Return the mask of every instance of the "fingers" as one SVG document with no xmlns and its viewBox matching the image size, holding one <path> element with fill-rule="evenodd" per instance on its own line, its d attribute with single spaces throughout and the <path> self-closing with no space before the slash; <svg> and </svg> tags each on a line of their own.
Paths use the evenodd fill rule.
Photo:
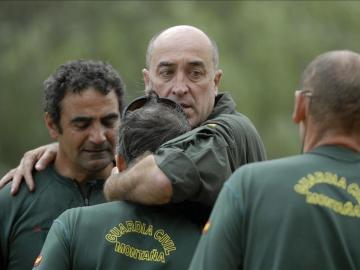
<svg viewBox="0 0 360 270">
<path fill-rule="evenodd" d="M 11 194 L 15 196 L 18 191 L 20 186 L 23 179 L 25 179 L 25 181 L 30 191 L 34 191 L 34 182 L 32 177 L 32 173 L 33 166 L 36 160 L 36 158 L 32 152 L 33 151 L 29 151 L 24 154 L 24 156 L 21 160 L 21 161 L 14 174 L 11 186 Z"/>
<path fill-rule="evenodd" d="M 4 187 L 7 183 L 11 181 L 15 173 L 16 169 L 17 168 L 14 168 L 12 169 L 3 176 L 0 181 L 0 189 Z"/>
<path fill-rule="evenodd" d="M 55 148 L 54 145 L 49 145 L 43 149 L 45 150 L 40 152 L 40 149 L 39 149 L 37 157 L 38 160 L 35 165 L 35 169 L 38 170 L 42 170 L 46 168 L 49 164 L 55 160 L 56 156 L 57 148 L 57 144 Z"/>
<path fill-rule="evenodd" d="M 15 196 L 18 191 L 20 186 L 23 179 L 24 179 L 30 191 L 33 191 L 35 187 L 34 182 L 32 175 L 32 172 L 34 165 L 38 158 L 37 157 L 37 153 L 36 148 L 35 150 L 31 150 L 26 152 L 21 160 L 19 165 L 16 170 L 14 175 L 13 178 L 11 189 L 11 194 Z"/>
<path fill-rule="evenodd" d="M 111 175 L 118 174 L 119 172 L 118 168 L 116 167 L 114 167 L 111 172 Z"/>
<path fill-rule="evenodd" d="M 11 194 L 15 195 L 18 191 L 21 183 L 24 178 L 26 183 L 30 191 L 34 191 L 35 187 L 33 178 L 32 173 L 34 166 L 36 170 L 43 170 L 55 159 L 58 148 L 58 143 L 53 143 L 43 146 L 41 146 L 33 150 L 27 151 L 22 158 L 18 167 L 9 171 L 0 181 L 0 189 L 7 183 L 12 180 L 11 189 Z"/>
</svg>

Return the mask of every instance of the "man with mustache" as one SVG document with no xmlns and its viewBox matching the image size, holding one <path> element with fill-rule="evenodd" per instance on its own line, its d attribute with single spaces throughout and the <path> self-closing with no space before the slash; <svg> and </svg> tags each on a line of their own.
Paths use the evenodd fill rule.
<svg viewBox="0 0 360 270">
<path fill-rule="evenodd" d="M 35 171 L 33 175 L 37 188 L 33 194 L 23 187 L 15 198 L 9 194 L 10 184 L 0 191 L 0 261 L 1 269 L 22 270 L 31 269 L 36 257 L 39 253 L 44 242 L 47 232 L 55 218 L 65 210 L 74 207 L 98 204 L 106 201 L 102 192 L 105 179 L 109 176 L 112 170 L 119 125 L 124 89 L 123 83 L 119 75 L 108 63 L 80 60 L 66 63 L 62 65 L 44 82 L 45 94 L 45 123 L 52 138 L 58 142 L 58 151 L 55 162 L 42 171 Z"/>
</svg>

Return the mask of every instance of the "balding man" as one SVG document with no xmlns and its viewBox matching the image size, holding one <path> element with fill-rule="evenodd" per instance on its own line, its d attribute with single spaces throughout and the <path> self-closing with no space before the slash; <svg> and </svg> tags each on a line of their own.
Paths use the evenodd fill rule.
<svg viewBox="0 0 360 270">
<path fill-rule="evenodd" d="M 360 269 L 359 245 L 360 207 L 360 54 L 348 51 L 332 51 L 319 56 L 305 69 L 301 90 L 295 91 L 295 102 L 293 121 L 299 125 L 304 154 L 272 161 L 247 165 L 237 170 L 225 184 L 220 194 L 210 218 L 205 228 L 190 268 L 194 270 L 208 269 L 295 269 L 299 270 L 324 269 Z"/>
<path fill-rule="evenodd" d="M 219 58 L 216 44 L 204 32 L 192 26 L 181 25 L 169 28 L 154 36 L 150 41 L 147 52 L 147 68 L 143 70 L 143 74 L 146 92 L 152 89 L 160 96 L 169 98 L 181 104 L 193 129 L 170 144 L 165 144 L 153 154 L 142 159 L 130 169 L 120 175 L 115 175 L 108 179 L 104 188 L 106 196 L 111 200 L 118 199 L 133 201 L 145 204 L 158 204 L 187 201 L 194 204 L 194 216 L 203 220 L 207 218 L 210 210 L 224 181 L 228 178 L 235 169 L 244 164 L 265 159 L 265 152 L 263 144 L 256 130 L 249 119 L 235 110 L 235 103 L 228 93 L 218 93 L 222 72 L 218 67 Z M 33 160 L 40 156 L 44 147 L 30 153 L 20 167 L 25 167 L 29 171 L 33 164 Z M 38 162 L 39 168 L 43 167 L 44 161 L 48 161 L 49 153 L 54 153 L 54 145 L 45 154 L 45 158 Z M 22 174 L 21 169 L 19 174 L 14 177 L 15 184 Z M 7 175 L 2 181 L 7 181 Z"/>
</svg>

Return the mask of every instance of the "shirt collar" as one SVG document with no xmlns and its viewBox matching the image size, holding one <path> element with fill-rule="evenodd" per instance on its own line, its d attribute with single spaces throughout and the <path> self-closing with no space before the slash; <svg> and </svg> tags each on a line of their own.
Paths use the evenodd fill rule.
<svg viewBox="0 0 360 270">
<path fill-rule="evenodd" d="M 309 153 L 316 154 L 329 157 L 334 159 L 348 161 L 352 162 L 356 162 L 360 161 L 360 153 L 354 151 L 349 148 L 343 146 L 333 145 L 324 145 L 316 148 L 308 152 Z"/>
<path fill-rule="evenodd" d="M 221 114 L 230 114 L 234 113 L 236 105 L 229 93 L 220 93 L 215 97 L 215 101 L 214 108 L 212 112 L 209 116 L 208 119 L 212 119 L 216 117 Z"/>
</svg>

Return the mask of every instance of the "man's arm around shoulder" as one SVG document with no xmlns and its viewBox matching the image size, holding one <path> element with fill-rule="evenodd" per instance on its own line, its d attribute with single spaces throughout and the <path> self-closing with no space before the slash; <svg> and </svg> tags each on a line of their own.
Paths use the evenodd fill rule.
<svg viewBox="0 0 360 270">
<path fill-rule="evenodd" d="M 143 204 L 161 204 L 168 203 L 171 199 L 173 191 L 171 181 L 160 169 L 156 164 L 154 156 L 150 154 L 141 159 L 128 169 L 120 174 L 112 174 L 107 180 L 104 187 L 104 191 L 105 195 L 108 200 L 126 200 Z"/>
</svg>

